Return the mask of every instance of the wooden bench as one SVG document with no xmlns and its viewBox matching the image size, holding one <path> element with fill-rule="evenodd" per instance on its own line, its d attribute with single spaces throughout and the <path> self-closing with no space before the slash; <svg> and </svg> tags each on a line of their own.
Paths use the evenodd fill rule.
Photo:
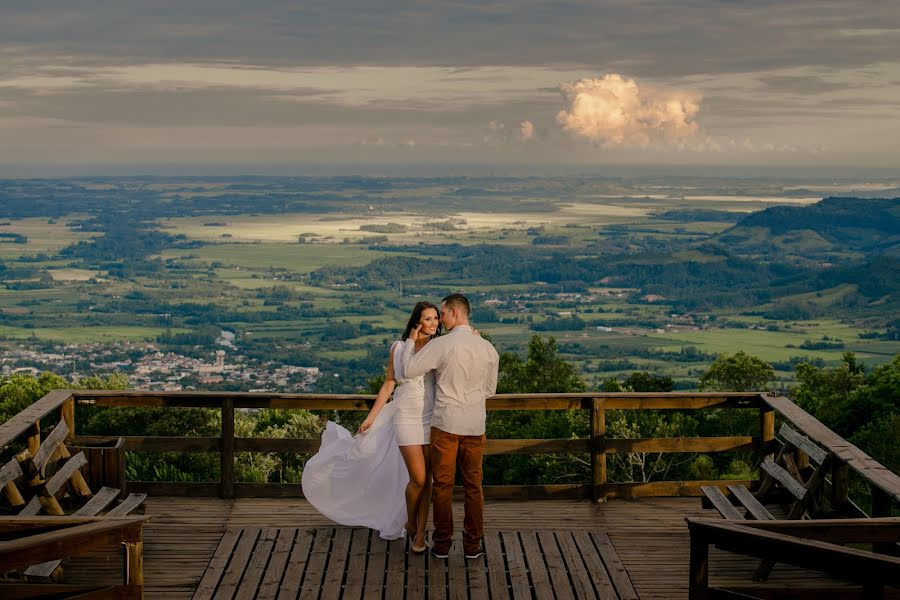
<svg viewBox="0 0 900 600">
<path fill-rule="evenodd" d="M 765 506 L 766 501 L 776 501 L 786 497 L 791 501 L 786 511 L 785 520 L 799 520 L 805 517 L 816 517 L 826 512 L 823 494 L 827 474 L 831 468 L 834 458 L 827 452 L 786 425 L 782 425 L 778 433 L 783 441 L 776 458 L 767 456 L 759 466 L 764 475 L 755 494 L 742 485 L 727 485 L 729 496 L 716 486 L 702 486 L 701 490 L 707 502 L 715 508 L 723 518 L 730 520 L 744 520 L 769 521 L 776 519 Z M 794 458 L 794 454 L 798 450 L 817 466 L 806 479 Z M 775 563 L 767 559 L 762 561 L 754 576 L 754 580 L 763 581 L 767 579 Z"/>
<path fill-rule="evenodd" d="M 855 591 L 847 588 L 736 588 L 722 589 L 709 587 L 709 545 L 723 550 L 823 572 L 861 584 L 863 598 L 883 598 L 886 586 L 900 587 L 900 558 L 844 546 L 844 544 L 868 544 L 895 542 L 900 536 L 900 518 L 808 520 L 790 521 L 783 520 L 724 522 L 719 520 L 701 520 L 687 517 L 690 536 L 689 599 L 694 600 L 709 598 L 753 598 L 762 597 L 831 598 L 860 597 Z"/>
<path fill-rule="evenodd" d="M 7 516 L 0 518 L 0 572 L 25 569 L 30 564 L 41 561 L 45 564 L 56 561 L 61 557 L 78 556 L 97 550 L 125 547 L 125 553 L 122 570 L 123 583 L 119 585 L 104 583 L 65 585 L 46 583 L 37 584 L 5 580 L 0 581 L 0 598 L 8 599 L 67 598 L 143 598 L 143 550 L 142 527 L 148 517 L 134 516 L 116 518 L 94 517 L 60 517 L 52 516 L 30 517 Z"/>
<path fill-rule="evenodd" d="M 34 517 L 39 515 L 64 516 L 66 512 L 61 503 L 62 499 L 78 507 L 69 516 L 84 517 L 94 517 L 106 510 L 105 516 L 125 516 L 138 509 L 146 498 L 146 494 L 130 494 L 116 506 L 112 506 L 120 494 L 119 488 L 104 486 L 94 495 L 80 471 L 88 463 L 83 451 L 71 456 L 65 442 L 70 430 L 65 421 L 61 420 L 41 443 L 33 458 L 28 450 L 22 451 L 0 469 L 0 481 L 4 494 L 12 507 L 21 507 L 16 516 L 21 517 Z M 28 567 L 24 572 L 25 579 L 35 581 L 48 581 L 58 577 L 61 560 L 53 560 Z M 17 481 L 21 482 L 24 493 L 15 485 Z M 50 470 L 56 471 L 48 477 Z M 25 501 L 27 494 L 31 498 Z"/>
</svg>

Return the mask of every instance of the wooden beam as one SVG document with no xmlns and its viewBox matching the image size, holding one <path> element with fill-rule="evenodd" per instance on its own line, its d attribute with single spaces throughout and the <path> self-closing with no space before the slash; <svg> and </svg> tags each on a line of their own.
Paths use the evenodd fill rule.
<svg viewBox="0 0 900 600">
<path fill-rule="evenodd" d="M 701 491 L 704 495 L 712 504 L 722 517 L 726 519 L 739 520 L 745 519 L 740 512 L 717 486 L 702 486 Z"/>
<path fill-rule="evenodd" d="M 797 537 L 812 539 L 838 544 L 885 542 L 900 542 L 900 517 L 895 518 L 790 520 L 741 521 L 735 524 Z"/>
<path fill-rule="evenodd" d="M 221 433 L 220 470 L 220 481 L 221 487 L 220 498 L 234 498 L 234 455 L 235 451 L 234 422 L 234 399 L 226 398 L 223 402 L 221 412 Z"/>
<path fill-rule="evenodd" d="M 16 570 L 36 564 L 59 558 L 84 554 L 94 549 L 118 545 L 129 531 L 141 528 L 147 517 L 132 517 L 119 519 L 107 519 L 65 528 L 60 530 L 37 534 L 7 541 L 0 542 L 0 570 L 5 571 Z"/>
<path fill-rule="evenodd" d="M 155 452 L 220 452 L 220 437 L 152 436 L 78 436 L 72 443 L 76 446 L 100 446 L 114 443 L 122 438 L 126 451 Z M 275 441 L 279 438 L 269 438 Z"/>
<path fill-rule="evenodd" d="M 771 514 L 750 492 L 746 487 L 739 485 L 730 485 L 726 487 L 737 499 L 750 514 L 754 519 L 762 521 L 774 520 L 774 518 Z"/>
<path fill-rule="evenodd" d="M 709 542 L 724 550 L 833 574 L 864 583 L 875 581 L 890 585 L 900 585 L 900 558 L 849 548 L 826 542 L 799 538 L 750 526 L 746 522 L 734 523 L 719 521 L 699 520 L 688 517 L 687 521 L 692 536 L 697 532 Z"/>
<path fill-rule="evenodd" d="M 0 598 L 7 600 L 45 600 L 49 598 L 64 598 L 71 600 L 139 600 L 143 598 L 143 588 L 138 586 L 117 585 L 113 586 L 92 584 L 86 585 L 64 584 L 46 584 L 0 583 Z"/>
<path fill-rule="evenodd" d="M 812 459 L 821 465 L 829 454 L 804 436 L 798 433 L 784 423 L 779 430 L 779 435 L 796 448 L 800 449 Z"/>
<path fill-rule="evenodd" d="M 591 460 L 592 482 L 592 497 L 593 501 L 607 500 L 602 491 L 602 486 L 606 484 L 607 478 L 606 433 L 606 422 L 605 418 L 606 400 L 602 398 L 596 398 L 592 400 L 591 417 Z"/>
<path fill-rule="evenodd" d="M 52 457 L 57 451 L 60 445 L 64 443 L 69 433 L 68 425 L 65 420 L 60 420 L 48 436 L 42 442 L 37 452 L 33 454 L 34 458 L 33 461 L 38 470 L 39 474 L 43 475 L 46 466 Z"/>
<path fill-rule="evenodd" d="M 53 390 L 36 402 L 0 425 L 0 450 L 28 432 L 30 438 L 35 434 L 34 429 L 36 425 L 38 429 L 40 420 L 58 409 L 73 393 L 69 390 Z M 40 442 L 39 438 L 34 448 L 30 446 L 32 442 L 29 438 L 29 449 L 33 456 L 37 451 Z"/>
<path fill-rule="evenodd" d="M 788 491 L 799 500 L 805 499 L 808 493 L 806 487 L 795 479 L 787 470 L 774 462 L 771 457 L 767 457 L 759 467 L 776 480 Z"/>
<path fill-rule="evenodd" d="M 758 445 L 759 438 L 744 436 L 737 436 L 733 437 L 686 437 L 664 438 L 620 438 L 606 439 L 606 453 L 617 454 L 638 452 L 661 453 L 675 452 L 680 453 L 700 453 L 730 451 L 754 448 Z"/>
<path fill-rule="evenodd" d="M 706 480 L 704 481 L 661 481 L 641 483 L 608 483 L 603 486 L 603 492 L 610 498 L 673 497 L 684 496 L 693 497 L 702 496 L 701 487 L 706 486 L 725 486 L 733 484 L 741 484 L 749 487 L 753 483 L 749 480 Z"/>
<path fill-rule="evenodd" d="M 525 454 L 542 454 L 551 453 L 574 454 L 591 452 L 591 440 L 585 439 L 567 439 L 487 439 L 484 455 Z"/>
</svg>

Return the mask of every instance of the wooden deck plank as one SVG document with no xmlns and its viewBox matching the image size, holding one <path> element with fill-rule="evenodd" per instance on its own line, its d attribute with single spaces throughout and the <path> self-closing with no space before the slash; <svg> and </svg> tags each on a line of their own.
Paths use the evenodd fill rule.
<svg viewBox="0 0 900 600">
<path fill-rule="evenodd" d="M 447 596 L 447 559 L 442 559 L 436 558 L 429 553 L 427 560 L 427 574 L 428 596 L 429 600 L 446 600 Z"/>
<path fill-rule="evenodd" d="M 510 597 L 508 587 L 504 557 L 498 532 L 486 532 L 484 540 L 485 552 L 485 559 L 486 563 L 490 596 L 492 600 L 506 600 Z"/>
<path fill-rule="evenodd" d="M 626 569 L 623 564 L 607 534 L 599 532 L 592 532 L 590 535 L 598 552 L 602 559 L 606 567 L 618 595 L 623 600 L 640 600 L 634 588 Z"/>
<path fill-rule="evenodd" d="M 348 562 L 348 568 L 343 597 L 347 600 L 361 600 L 363 588 L 368 569 L 368 550 L 370 530 L 358 528 L 353 530 L 351 538 Z"/>
<path fill-rule="evenodd" d="M 278 529 L 278 536 L 273 549 L 270 561 L 263 576 L 257 596 L 257 600 L 275 600 L 285 572 L 285 568 L 297 533 L 297 529 Z"/>
<path fill-rule="evenodd" d="M 286 566 L 284 576 L 279 591 L 278 600 L 297 600 L 306 572 L 306 566 L 309 561 L 314 539 L 314 532 L 301 530 L 297 535 Z"/>
<path fill-rule="evenodd" d="M 253 549 L 260 534 L 260 529 L 256 528 L 243 530 L 241 537 L 233 552 L 229 562 L 213 596 L 214 600 L 231 600 L 236 592 L 252 556 Z"/>
<path fill-rule="evenodd" d="M 486 556 L 484 555 L 477 559 L 466 560 L 466 564 L 468 576 L 468 582 L 469 600 L 488 600 L 489 596 L 489 592 L 486 571 Z"/>
<path fill-rule="evenodd" d="M 271 556 L 278 533 L 278 528 L 265 528 L 262 532 L 253 550 L 252 557 L 246 569 L 236 594 L 233 600 L 254 600 L 267 565 Z"/>
<path fill-rule="evenodd" d="M 229 530 L 223 535 L 219 544 L 193 596 L 194 600 L 210 600 L 216 590 L 233 552 L 234 548 L 242 534 L 242 530 Z"/>
<path fill-rule="evenodd" d="M 364 598 L 381 598 L 384 588 L 384 582 L 386 567 L 386 558 L 387 542 L 379 537 L 377 533 L 372 531 L 369 550 L 369 560 L 365 578 Z"/>
<path fill-rule="evenodd" d="M 566 569 L 554 532 L 537 532 L 537 538 L 544 558 L 546 562 L 548 574 L 554 592 L 557 600 L 574 600 L 573 590 Z"/>
<path fill-rule="evenodd" d="M 522 531 L 520 534 L 521 541 L 534 595 L 539 598 L 552 598 L 554 594 L 551 586 L 549 574 L 535 532 L 531 531 Z"/>
<path fill-rule="evenodd" d="M 598 555 L 588 532 L 574 532 L 572 536 L 579 553 L 584 562 L 592 582 L 599 596 L 605 598 L 617 598 L 618 596 L 614 585 L 600 556 Z"/>
<path fill-rule="evenodd" d="M 321 600 L 339 600 L 342 596 L 342 587 L 344 580 L 348 554 L 350 549 L 351 530 L 347 528 L 340 528 L 335 531 L 333 546 L 321 590 Z"/>
<path fill-rule="evenodd" d="M 447 560 L 447 584 L 448 588 L 447 592 L 449 600 L 467 600 L 467 584 L 466 561 L 464 557 L 462 546 L 462 535 L 458 531 L 454 536 L 454 543 L 451 549 L 449 558 Z"/>
<path fill-rule="evenodd" d="M 385 587 L 385 600 L 403 600 L 405 589 L 405 575 L 407 542 L 405 538 L 392 540 L 388 543 L 387 572 Z"/>
<path fill-rule="evenodd" d="M 306 564 L 306 571 L 304 575 L 303 584 L 300 594 L 300 598 L 313 598 L 318 596 L 327 564 L 329 552 L 331 548 L 333 530 L 329 528 L 320 528 L 315 530 L 315 537 L 309 557 Z"/>
<path fill-rule="evenodd" d="M 587 568 L 571 532 L 557 532 L 556 537 L 562 555 L 570 575 L 574 594 L 579 600 L 593 598 L 612 598 L 615 592 L 611 584 L 602 586 L 596 590 Z"/>
<path fill-rule="evenodd" d="M 409 553 L 407 557 L 407 565 L 406 582 L 407 586 L 406 595 L 407 600 L 422 600 L 425 598 L 426 584 L 426 553 L 420 554 Z"/>
<path fill-rule="evenodd" d="M 512 597 L 516 600 L 528 599 L 532 598 L 524 556 L 517 531 L 509 531 L 500 533 L 506 557 L 506 567 L 510 582 Z"/>
</svg>

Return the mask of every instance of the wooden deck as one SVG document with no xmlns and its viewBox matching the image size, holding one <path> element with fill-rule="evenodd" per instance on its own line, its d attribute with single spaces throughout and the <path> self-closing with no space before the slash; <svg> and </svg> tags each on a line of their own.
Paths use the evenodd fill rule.
<svg viewBox="0 0 900 600">
<path fill-rule="evenodd" d="M 338 527 L 301 499 L 236 499 L 150 497 L 145 512 L 152 517 L 144 530 L 145 598 L 189 600 L 210 568 L 220 544 L 230 545 L 228 536 L 237 536 L 228 556 L 236 555 L 241 536 L 252 537 L 255 545 L 272 543 L 273 554 L 263 566 L 248 553 L 239 573 L 208 575 L 220 588 L 224 582 L 237 592 L 242 578 L 259 578 L 261 586 L 279 545 L 310 543 L 305 561 L 317 561 L 311 581 L 337 582 L 339 570 L 342 584 L 352 591 L 380 580 L 388 583 L 386 598 L 408 598 L 460 597 L 465 598 L 529 597 L 542 598 L 549 587 L 560 597 L 567 597 L 564 586 L 556 587 L 564 568 L 572 597 L 595 597 L 578 593 L 578 582 L 583 580 L 576 563 L 567 563 L 575 550 L 568 545 L 570 539 L 581 554 L 591 587 L 582 589 L 595 591 L 601 567 L 611 576 L 615 566 L 601 556 L 598 545 L 608 541 L 636 595 L 643 599 L 687 599 L 689 538 L 684 516 L 714 518 L 713 511 L 701 509 L 699 498 L 651 498 L 636 500 L 614 500 L 596 505 L 588 501 L 558 500 L 487 503 L 485 515 L 486 535 L 485 579 L 466 569 L 460 543 L 454 545 L 446 572 L 431 572 L 428 559 L 407 561 L 407 554 L 393 551 L 400 543 L 384 544 L 360 530 Z M 710 550 L 710 584 L 737 587 L 761 586 L 773 592 L 809 588 L 842 588 L 841 598 L 859 596 L 859 588 L 830 579 L 819 573 L 778 564 L 765 584 L 753 584 L 752 575 L 759 561 L 714 549 Z M 114 578 L 121 565 L 96 559 L 80 559 L 67 566 L 66 580 L 75 583 Z M 313 557 L 317 540 L 330 549 Z M 462 525 L 462 505 L 455 505 L 456 523 Z M 327 587 L 310 585 L 313 599 Z M 592 542 L 596 554 L 585 553 L 586 539 Z M 341 565 L 328 570 L 334 555 Z M 552 550 L 549 534 L 553 536 L 559 555 Z M 242 594 L 242 598 L 280 597 Z M 300 572 L 299 591 L 307 584 Z M 284 570 L 280 584 L 283 588 L 288 569 Z M 499 576 L 501 556 L 505 577 Z M 531 543 L 533 534 L 541 552 Z M 329 596 L 342 588 L 329 588 Z M 367 553 L 361 553 L 365 536 Z M 540 553 L 543 565 L 535 559 Z M 446 585 L 439 594 L 441 581 Z"/>
<path fill-rule="evenodd" d="M 407 540 L 384 541 L 369 529 L 331 528 L 304 529 L 286 528 L 239 528 L 226 531 L 194 595 L 194 600 L 231 600 L 235 598 L 270 600 L 302 598 L 347 598 L 466 598 L 481 599 L 536 598 L 587 599 L 599 597 L 626 600 L 637 600 L 638 596 L 608 536 L 603 532 L 488 531 L 485 537 L 486 554 L 477 559 L 465 559 L 458 549 L 447 559 L 410 553 Z"/>
</svg>

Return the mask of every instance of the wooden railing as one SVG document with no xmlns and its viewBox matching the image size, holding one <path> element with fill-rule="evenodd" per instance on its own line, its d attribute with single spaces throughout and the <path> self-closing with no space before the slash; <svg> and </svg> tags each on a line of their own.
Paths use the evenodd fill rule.
<svg viewBox="0 0 900 600">
<path fill-rule="evenodd" d="M 562 497 L 599 499 L 629 497 L 699 495 L 700 486 L 739 483 L 752 487 L 756 481 L 657 481 L 634 483 L 610 482 L 607 478 L 607 457 L 611 454 L 635 452 L 668 453 L 707 453 L 750 449 L 760 458 L 771 453 L 775 432 L 775 416 L 778 412 L 804 434 L 836 455 L 837 460 L 832 475 L 832 492 L 837 499 L 846 498 L 848 469 L 857 472 L 871 487 L 875 502 L 872 516 L 889 516 L 894 503 L 900 503 L 900 478 L 830 430 L 786 398 L 755 393 L 584 393 L 576 394 L 504 394 L 488 399 L 487 411 L 526 410 L 584 410 L 590 412 L 591 436 L 584 439 L 488 439 L 486 455 L 564 453 L 591 454 L 591 482 L 580 484 L 485 486 L 486 496 L 497 498 L 533 498 Z M 124 450 L 148 452 L 214 452 L 220 455 L 220 478 L 218 482 L 193 483 L 153 482 L 128 482 L 129 490 L 161 495 L 169 494 L 224 497 L 251 496 L 295 497 L 300 494 L 299 484 L 237 483 L 234 477 L 235 452 L 284 452 L 313 453 L 319 448 L 320 439 L 276 438 L 237 438 L 234 433 L 234 412 L 238 409 L 368 410 L 374 396 L 208 392 L 160 392 L 59 390 L 52 392 L 0 426 L 0 449 L 23 437 L 29 449 L 40 444 L 40 419 L 58 415 L 69 425 L 69 441 L 83 445 L 108 443 L 119 438 L 88 436 L 73 438 L 76 431 L 75 406 L 120 407 L 189 407 L 221 410 L 221 435 L 216 437 L 124 437 Z M 755 436 L 648 438 L 609 438 L 606 434 L 606 410 L 703 410 L 708 409 L 757 410 L 760 430 Z"/>
</svg>

